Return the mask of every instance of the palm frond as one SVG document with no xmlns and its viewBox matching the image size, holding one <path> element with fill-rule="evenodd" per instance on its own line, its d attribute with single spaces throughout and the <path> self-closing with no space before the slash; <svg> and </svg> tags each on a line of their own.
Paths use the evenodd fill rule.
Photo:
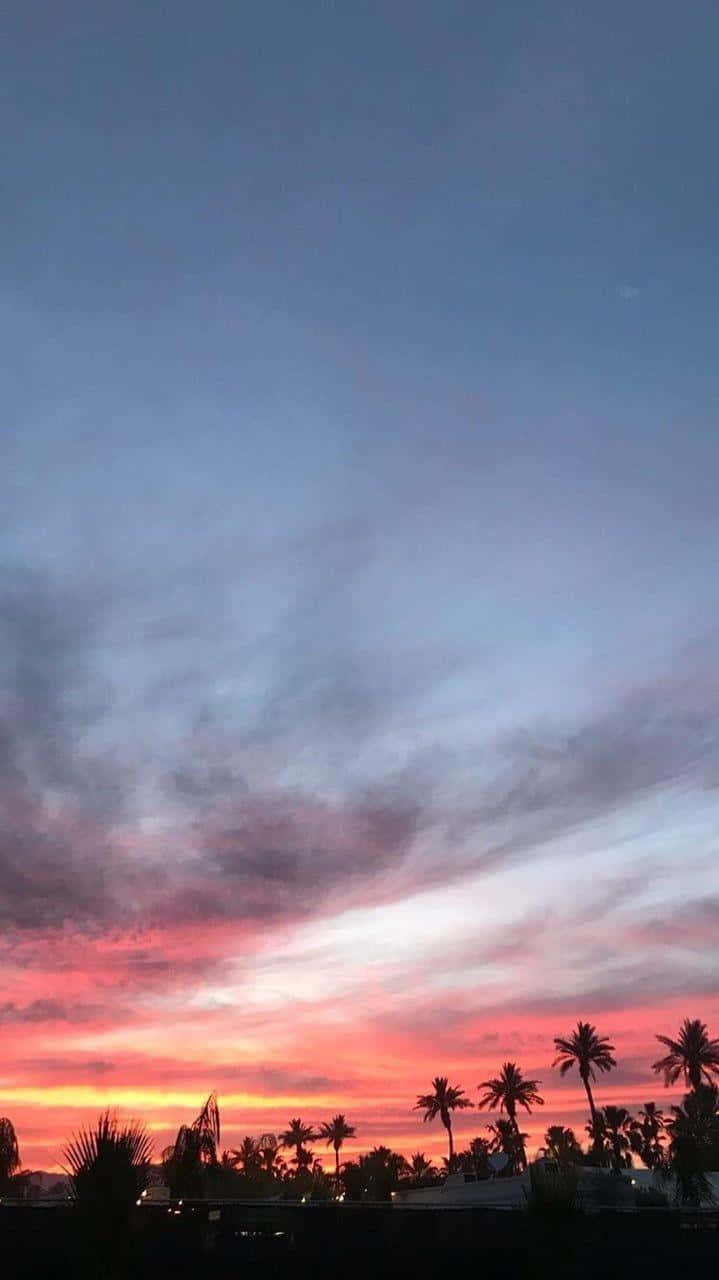
<svg viewBox="0 0 719 1280">
<path fill-rule="evenodd" d="M 68 1175 L 71 1195 L 77 1201 L 132 1203 L 147 1185 L 152 1149 L 151 1135 L 140 1122 L 131 1122 L 121 1126 L 116 1116 L 108 1111 L 100 1116 L 93 1127 L 80 1130 L 69 1142 L 63 1153 L 65 1171 Z"/>
</svg>

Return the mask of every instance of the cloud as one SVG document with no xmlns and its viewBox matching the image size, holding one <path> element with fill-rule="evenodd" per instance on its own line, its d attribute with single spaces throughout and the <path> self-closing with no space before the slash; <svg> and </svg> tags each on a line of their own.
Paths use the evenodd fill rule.
<svg viewBox="0 0 719 1280">
<path fill-rule="evenodd" d="M 66 1055 L 64 1056 L 45 1056 L 36 1058 L 18 1059 L 15 1065 L 15 1070 L 20 1077 L 28 1074 L 34 1077 L 46 1077 L 53 1082 L 64 1078 L 74 1080 L 83 1079 L 92 1080 L 112 1074 L 116 1065 L 111 1061 L 99 1058 L 86 1058 L 79 1055 Z"/>
<path fill-rule="evenodd" d="M 45 791 L 82 805 L 83 813 L 103 819 L 122 811 L 125 788 L 122 770 L 114 757 L 83 749 L 83 737 L 106 716 L 110 705 L 109 691 L 92 663 L 93 644 L 97 638 L 104 607 L 101 597 L 91 592 L 56 587 L 47 575 L 29 569 L 0 569 L 0 783 L 20 783 L 29 792 Z"/>
<path fill-rule="evenodd" d="M 669 947 L 707 954 L 710 961 L 713 954 L 712 949 L 719 934 L 719 897 L 715 895 L 693 900 L 676 907 L 657 913 L 647 914 L 641 921 L 633 924 L 629 931 L 632 942 L 661 950 Z"/>
<path fill-rule="evenodd" d="M 98 622 L 99 602 L 68 592 L 58 592 L 44 575 L 27 571 L 4 571 L 0 577 L 0 922 L 5 926 L 20 928 L 59 925 L 69 918 L 86 923 L 104 919 L 120 903 L 119 887 L 125 875 L 117 876 L 120 859 L 109 830 L 123 812 L 127 780 L 118 761 L 83 747 L 84 735 L 105 716 L 108 704 L 105 692 L 90 663 L 91 639 Z"/>
<path fill-rule="evenodd" d="M 558 726 L 516 732 L 489 746 L 483 757 L 489 778 L 481 789 L 477 803 L 460 811 L 452 829 L 456 838 L 462 839 L 476 831 L 497 832 L 497 840 L 486 839 L 485 855 L 488 862 L 505 859 L 562 834 L 572 828 L 597 819 L 635 801 L 658 788 L 679 785 L 703 785 L 719 764 L 719 683 L 708 662 L 686 671 L 681 665 L 629 691 L 573 729 L 562 731 Z"/>
<path fill-rule="evenodd" d="M 361 797 L 334 804 L 299 793 L 281 791 L 248 797 L 232 815 L 222 814 L 222 820 L 206 822 L 196 833 L 196 859 L 188 865 L 169 912 L 180 917 L 192 909 L 192 896 L 196 893 L 199 912 L 262 921 L 302 918 L 339 895 L 346 907 L 375 879 L 402 866 L 426 817 L 420 802 L 387 786 L 366 790 Z"/>
<path fill-rule="evenodd" d="M 33 1024 L 59 1022 L 68 1023 L 85 1023 L 92 1022 L 100 1018 L 103 1012 L 103 1006 L 95 1004 L 67 1003 L 55 998 L 41 998 L 23 1006 L 10 1002 L 0 1003 L 0 1023 L 5 1025 L 14 1024 Z"/>
<path fill-rule="evenodd" d="M 426 654 L 382 677 L 343 634 L 347 605 L 340 559 L 327 596 L 299 592 L 288 618 L 291 636 L 272 640 L 266 688 L 249 717 L 201 715 L 145 769 L 128 764 L 131 753 L 109 749 L 114 707 L 98 673 L 97 650 L 105 627 L 102 595 L 64 593 L 37 573 L 6 573 L 2 579 L 0 702 L 0 920 L 6 929 L 144 930 L 223 920 L 254 929 L 365 902 L 377 902 L 534 856 L 547 841 L 605 816 L 661 787 L 702 784 L 719 770 L 719 685 L 709 660 L 711 645 L 679 656 L 676 665 L 572 725 L 537 725 L 498 736 L 481 736 L 460 749 L 415 750 L 410 739 L 382 780 L 352 759 L 388 734 L 398 708 L 432 688 L 443 672 Z M 162 960 L 139 949 L 134 971 L 162 977 Z M 164 816 L 156 835 L 142 824 L 157 805 Z M 288 770 L 287 761 L 313 765 Z"/>
</svg>

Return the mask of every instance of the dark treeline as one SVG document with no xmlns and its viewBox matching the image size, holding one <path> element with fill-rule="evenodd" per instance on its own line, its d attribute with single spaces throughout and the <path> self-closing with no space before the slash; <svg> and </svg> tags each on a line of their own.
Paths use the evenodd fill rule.
<svg viewBox="0 0 719 1280">
<path fill-rule="evenodd" d="M 543 1105 L 539 1080 L 527 1078 L 515 1062 L 504 1062 L 497 1075 L 479 1083 L 478 1109 L 496 1113 L 494 1119 L 463 1150 L 455 1150 L 452 1115 L 474 1106 L 464 1089 L 437 1075 L 429 1092 L 418 1096 L 415 1107 L 427 1122 L 438 1118 L 447 1131 L 448 1152 L 439 1168 L 419 1150 L 409 1159 L 381 1144 L 355 1160 L 341 1160 L 344 1144 L 356 1136 L 355 1128 L 342 1113 L 315 1125 L 292 1117 L 283 1133 L 245 1136 L 237 1148 L 221 1149 L 221 1117 L 216 1096 L 211 1094 L 194 1121 L 180 1126 L 174 1143 L 162 1152 L 159 1166 L 152 1164 L 152 1140 L 142 1123 L 121 1124 L 110 1112 L 74 1137 L 62 1153 L 71 1197 L 78 1207 L 91 1207 L 96 1220 L 130 1210 L 154 1182 L 163 1181 L 173 1199 L 245 1199 L 279 1197 L 298 1200 L 386 1201 L 397 1187 L 430 1186 L 448 1173 L 467 1172 L 478 1178 L 513 1176 L 527 1168 L 526 1134 L 521 1131 L 519 1116 Z M 682 1103 L 664 1111 L 650 1100 L 634 1116 L 624 1106 L 598 1105 L 594 1095 L 597 1078 L 615 1069 L 614 1046 L 589 1023 L 580 1021 L 568 1036 L 556 1036 L 554 1067 L 564 1076 L 576 1070 L 589 1106 L 585 1147 L 571 1128 L 552 1124 L 546 1131 L 541 1152 L 564 1168 L 586 1164 L 622 1172 L 638 1158 L 647 1168 L 672 1175 L 678 1200 L 695 1204 L 710 1197 L 708 1171 L 719 1169 L 719 1040 L 712 1039 L 702 1021 L 685 1019 L 676 1038 L 658 1037 L 666 1052 L 652 1067 L 671 1086 L 682 1080 L 688 1091 Z M 20 1151 L 13 1123 L 5 1117 L 0 1120 L 0 1192 L 21 1197 L 29 1175 L 20 1172 Z M 320 1142 L 331 1164 L 327 1169 L 312 1146 Z"/>
</svg>

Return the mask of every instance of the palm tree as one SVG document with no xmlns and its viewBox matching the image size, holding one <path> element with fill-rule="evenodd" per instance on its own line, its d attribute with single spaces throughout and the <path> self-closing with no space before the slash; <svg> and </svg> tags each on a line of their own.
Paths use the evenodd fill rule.
<svg viewBox="0 0 719 1280">
<path fill-rule="evenodd" d="M 676 1178 L 676 1198 L 685 1203 L 698 1205 L 705 1201 L 712 1202 L 712 1189 L 707 1173 L 719 1166 L 719 1092 L 715 1087 L 703 1084 L 686 1096 L 681 1106 L 672 1106 L 672 1117 L 667 1123 L 666 1128 L 670 1139 L 667 1165 Z"/>
<path fill-rule="evenodd" d="M 508 1158 L 507 1173 L 511 1175 L 521 1172 L 526 1166 L 526 1157 L 525 1144 L 528 1134 L 520 1133 L 515 1122 L 508 1118 L 499 1117 L 493 1124 L 488 1125 L 488 1131 L 491 1136 L 489 1146 L 490 1154 L 505 1154 Z"/>
<path fill-rule="evenodd" d="M 0 1117 L 0 1190 L 19 1168 L 21 1163 L 17 1137 L 14 1127 L 10 1119 L 6 1117 Z"/>
<path fill-rule="evenodd" d="M 581 1164 L 583 1157 L 582 1149 L 572 1129 L 559 1125 L 553 1125 L 548 1127 L 544 1137 L 546 1155 L 554 1159 L 561 1165 Z"/>
<path fill-rule="evenodd" d="M 309 1167 L 312 1162 L 312 1153 L 306 1149 L 306 1145 L 316 1139 L 317 1135 L 313 1127 L 302 1122 L 300 1118 L 293 1118 L 290 1122 L 288 1129 L 279 1135 L 280 1144 L 284 1147 L 295 1151 L 292 1161 L 295 1165 L 298 1172 Z"/>
<path fill-rule="evenodd" d="M 605 1167 L 610 1160 L 606 1136 L 606 1128 L 603 1109 L 595 1110 L 594 1116 L 585 1127 L 590 1139 L 590 1150 L 587 1156 L 587 1163 L 593 1166 Z"/>
<path fill-rule="evenodd" d="M 577 1067 L 588 1098 L 591 1124 L 596 1127 L 597 1112 L 589 1080 L 596 1080 L 595 1071 L 608 1072 L 616 1066 L 616 1061 L 613 1055 L 614 1047 L 607 1038 L 599 1035 L 593 1025 L 580 1020 L 569 1037 L 555 1037 L 554 1044 L 558 1054 L 552 1065 L 559 1066 L 562 1078 L 573 1066 Z"/>
<path fill-rule="evenodd" d="M 433 1120 L 438 1114 L 448 1134 L 449 1152 L 449 1159 L 451 1163 L 454 1156 L 454 1148 L 451 1119 L 452 1111 L 471 1108 L 472 1103 L 465 1095 L 465 1091 L 459 1087 L 449 1085 L 448 1078 L 439 1076 L 433 1079 L 432 1084 L 433 1092 L 418 1096 L 414 1109 L 424 1111 L 423 1121 Z"/>
<path fill-rule="evenodd" d="M 286 1165 L 279 1155 L 280 1145 L 277 1137 L 271 1133 L 266 1133 L 261 1135 L 257 1142 L 258 1154 L 261 1168 L 274 1179 L 281 1179 L 286 1171 Z"/>
<path fill-rule="evenodd" d="M 499 1107 L 500 1111 L 506 1111 L 518 1136 L 517 1107 L 521 1106 L 528 1114 L 534 1105 L 543 1105 L 543 1099 L 537 1092 L 539 1081 L 535 1079 L 524 1079 L 520 1068 L 514 1063 L 505 1061 L 498 1077 L 492 1078 L 479 1084 L 478 1088 L 486 1091 L 479 1101 L 479 1109 Z"/>
<path fill-rule="evenodd" d="M 710 1038 L 705 1024 L 699 1019 L 684 1019 L 677 1040 L 659 1034 L 656 1038 L 669 1049 L 669 1053 L 653 1064 L 653 1071 L 664 1074 L 665 1086 L 673 1085 L 682 1074 L 687 1085 L 696 1092 L 703 1082 L 709 1085 L 714 1083 L 713 1077 L 719 1076 L 719 1040 Z"/>
<path fill-rule="evenodd" d="M 380 1145 L 365 1155 L 359 1157 L 358 1165 L 364 1180 L 364 1191 L 371 1200 L 389 1200 L 393 1188 L 397 1186 L 400 1178 L 407 1175 L 409 1171 L 409 1165 L 404 1157 L 384 1146 Z"/>
<path fill-rule="evenodd" d="M 436 1171 L 435 1167 L 429 1159 L 421 1152 L 417 1152 L 411 1157 L 410 1164 L 410 1170 L 412 1178 L 419 1184 L 436 1175 Z"/>
<path fill-rule="evenodd" d="M 231 1150 L 229 1154 L 229 1163 L 248 1177 L 257 1172 L 260 1166 L 260 1151 L 257 1141 L 249 1136 L 245 1136 L 239 1148 Z"/>
<path fill-rule="evenodd" d="M 476 1137 L 470 1142 L 469 1151 L 469 1165 L 470 1171 L 475 1173 L 478 1178 L 488 1178 L 490 1170 L 488 1162 L 489 1148 L 489 1144 L 488 1140 L 481 1137 Z"/>
<path fill-rule="evenodd" d="M 346 1139 L 355 1137 L 357 1129 L 347 1123 L 344 1115 L 340 1113 L 331 1120 L 320 1125 L 319 1137 L 325 1138 L 328 1146 L 332 1145 L 335 1153 L 336 1173 L 336 1192 L 339 1196 L 340 1186 L 340 1167 L 339 1152 Z"/>
<path fill-rule="evenodd" d="M 173 1194 L 188 1198 L 201 1196 L 205 1166 L 215 1167 L 218 1162 L 217 1154 L 221 1130 L 219 1109 L 216 1095 L 212 1092 L 207 1099 L 200 1112 L 191 1125 L 180 1125 L 174 1145 L 165 1149 L 162 1158 L 169 1185 Z"/>
<path fill-rule="evenodd" d="M 151 1137 L 143 1125 L 135 1122 L 121 1126 L 116 1117 L 105 1111 L 92 1128 L 82 1130 L 72 1138 L 63 1153 L 72 1198 L 79 1206 L 89 1209 L 96 1225 L 104 1229 L 123 1220 L 137 1199 L 148 1185 L 152 1145 Z"/>
<path fill-rule="evenodd" d="M 311 1172 L 311 1183 L 309 1189 L 309 1196 L 311 1201 L 322 1201 L 327 1202 L 332 1199 L 332 1180 L 329 1174 L 325 1172 L 319 1159 L 313 1161 Z"/>
<path fill-rule="evenodd" d="M 654 1102 L 647 1102 L 639 1112 L 639 1118 L 635 1121 L 630 1138 L 632 1149 L 640 1158 L 648 1169 L 659 1169 L 663 1166 L 664 1152 L 662 1140 L 666 1125 L 664 1114 Z"/>
<path fill-rule="evenodd" d="M 632 1132 L 636 1123 L 626 1108 L 620 1106 L 608 1105 L 603 1108 L 602 1116 L 604 1141 L 614 1169 L 617 1173 L 623 1168 L 631 1168 L 632 1164 L 631 1149 Z"/>
<path fill-rule="evenodd" d="M 447 1171 L 473 1174 L 476 1178 L 485 1179 L 490 1176 L 490 1167 L 488 1161 L 488 1157 L 490 1153 L 490 1143 L 486 1138 L 475 1137 L 470 1143 L 468 1148 L 456 1154 L 453 1168 Z M 445 1157 L 443 1164 L 447 1167 L 448 1163 Z"/>
</svg>

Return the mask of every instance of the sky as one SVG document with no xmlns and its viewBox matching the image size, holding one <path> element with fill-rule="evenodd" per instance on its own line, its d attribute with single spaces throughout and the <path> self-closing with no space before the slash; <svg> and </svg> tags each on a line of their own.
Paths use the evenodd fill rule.
<svg viewBox="0 0 719 1280">
<path fill-rule="evenodd" d="M 446 1074 L 477 1102 L 477 1085 L 509 1058 L 540 1082 L 545 1104 L 525 1125 L 535 1149 L 548 1122 L 587 1123 L 580 1081 L 552 1070 L 553 1039 L 586 1017 L 615 1042 L 620 1068 L 598 1084 L 598 1102 L 677 1101 L 650 1069 L 662 1034 L 690 1015 L 719 1030 L 719 800 L 717 306 L 717 11 L 714 3 L 418 0 L 166 3 L 11 2 L 0 53 L 3 122 L 0 324 L 4 423 L 0 449 L 0 1109 L 14 1120 L 26 1168 L 57 1168 L 69 1134 L 109 1104 L 149 1122 L 159 1151 L 217 1089 L 224 1143 L 343 1111 L 358 1129 L 351 1153 L 379 1143 L 441 1156 L 445 1135 L 411 1108 L 435 1074 Z M 484 1132 L 490 1116 L 468 1110 L 456 1119 L 459 1141 Z"/>
</svg>

